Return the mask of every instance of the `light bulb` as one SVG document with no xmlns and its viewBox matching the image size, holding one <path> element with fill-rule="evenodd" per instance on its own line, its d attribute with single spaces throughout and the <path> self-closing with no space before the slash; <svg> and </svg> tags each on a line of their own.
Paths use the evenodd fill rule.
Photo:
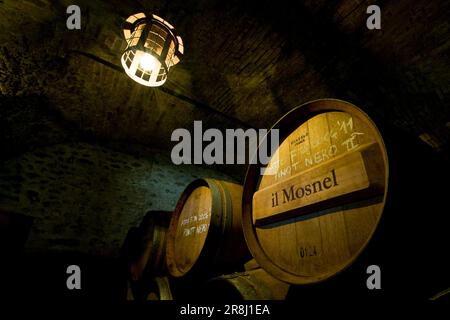
<svg viewBox="0 0 450 320">
<path fill-rule="evenodd" d="M 141 56 L 140 61 L 140 65 L 144 71 L 153 71 L 157 68 L 159 63 L 157 59 L 152 55 L 147 53 L 145 53 Z"/>
</svg>

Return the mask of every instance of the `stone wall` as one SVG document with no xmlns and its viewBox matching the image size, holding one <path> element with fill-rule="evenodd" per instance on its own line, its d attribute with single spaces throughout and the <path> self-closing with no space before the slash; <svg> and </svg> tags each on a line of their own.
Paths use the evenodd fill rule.
<svg viewBox="0 0 450 320">
<path fill-rule="evenodd" d="M 16 158 L 3 161 L 0 165 L 0 209 L 21 213 L 35 218 L 25 249 L 28 252 L 75 252 L 105 256 L 117 256 L 123 240 L 129 228 L 139 223 L 147 210 L 173 210 L 182 191 L 193 180 L 200 177 L 220 178 L 230 180 L 227 176 L 211 169 L 195 166 L 174 166 L 165 154 L 155 152 L 144 155 L 131 155 L 94 145 L 77 142 L 50 146 L 27 152 Z"/>
</svg>

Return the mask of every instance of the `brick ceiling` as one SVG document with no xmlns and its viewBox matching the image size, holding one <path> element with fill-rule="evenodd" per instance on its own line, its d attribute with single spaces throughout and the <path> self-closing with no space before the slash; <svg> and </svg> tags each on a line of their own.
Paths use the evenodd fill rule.
<svg viewBox="0 0 450 320">
<path fill-rule="evenodd" d="M 392 1 L 370 1 L 380 5 L 382 12 L 382 31 L 371 31 L 365 28 L 367 1 L 297 1 L 295 8 L 289 0 L 267 1 L 207 0 L 98 1 L 78 0 L 82 13 L 82 30 L 72 31 L 66 29 L 66 8 L 72 1 L 21 0 L 0 0 L 0 124 L 0 143 L 5 155 L 12 155 L 34 147 L 76 139 L 92 139 L 96 141 L 134 143 L 168 150 L 172 145 L 170 135 L 175 128 L 192 128 L 194 120 L 204 120 L 204 127 L 234 128 L 242 127 L 242 122 L 256 128 L 267 128 L 293 107 L 313 99 L 331 97 L 347 100 L 359 106 L 380 122 L 397 127 L 415 137 L 420 137 L 439 152 L 447 152 L 450 139 L 450 109 L 448 103 L 450 83 L 449 50 L 449 26 L 450 2 L 444 0 Z M 185 43 L 185 57 L 171 72 L 165 91 L 141 86 L 110 65 L 120 66 L 120 55 L 125 46 L 121 25 L 129 15 L 144 10 L 159 13 L 175 26 Z"/>
</svg>

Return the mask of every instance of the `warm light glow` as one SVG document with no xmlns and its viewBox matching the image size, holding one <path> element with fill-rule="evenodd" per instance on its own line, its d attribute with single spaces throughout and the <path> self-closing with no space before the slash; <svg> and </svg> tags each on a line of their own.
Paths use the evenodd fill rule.
<svg viewBox="0 0 450 320">
<path fill-rule="evenodd" d="M 183 55 L 184 51 L 183 43 L 181 38 L 175 31 L 173 26 L 163 19 L 155 15 L 147 16 L 143 13 L 139 13 L 129 17 L 124 27 L 123 33 L 127 42 L 127 46 L 121 57 L 121 63 L 127 75 L 135 81 L 143 85 L 151 87 L 155 87 L 163 85 L 168 77 L 169 69 L 178 63 Z"/>
<path fill-rule="evenodd" d="M 144 71 L 156 71 L 156 69 L 159 69 L 159 63 L 157 59 L 153 56 L 151 54 L 145 53 L 144 53 L 141 58 L 140 61 L 140 65 Z"/>
</svg>

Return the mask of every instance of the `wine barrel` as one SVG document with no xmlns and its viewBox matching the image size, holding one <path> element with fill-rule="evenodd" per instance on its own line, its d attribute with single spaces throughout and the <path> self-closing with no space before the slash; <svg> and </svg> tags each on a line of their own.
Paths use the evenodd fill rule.
<svg viewBox="0 0 450 320">
<path fill-rule="evenodd" d="M 173 298 L 170 281 L 168 277 L 155 277 L 151 279 L 148 279 L 145 283 L 141 281 L 137 282 L 127 281 L 127 293 L 126 300 L 144 301 L 149 300 L 173 300 Z"/>
<path fill-rule="evenodd" d="M 26 269 L 27 264 L 23 262 L 25 256 L 23 252 L 25 245 L 30 233 L 34 218 L 30 216 L 28 216 L 14 212 L 4 210 L 0 207 L 0 285 L 0 297 L 9 297 L 20 293 L 18 289 L 23 282 L 23 288 L 29 285 L 23 273 L 32 274 L 37 278 L 38 273 L 31 273 L 34 268 Z M 33 280 L 33 276 L 28 276 Z"/>
<path fill-rule="evenodd" d="M 173 300 L 173 296 L 172 295 L 170 282 L 168 277 L 155 277 L 151 283 L 150 284 L 149 289 L 147 293 L 147 300 Z"/>
<path fill-rule="evenodd" d="M 165 262 L 165 258 L 167 231 L 170 222 L 171 212 L 163 211 L 149 211 L 144 217 L 138 229 L 138 239 L 136 242 L 136 249 L 138 253 L 130 265 L 130 276 L 133 281 L 137 281 L 145 276 L 151 278 L 154 276 L 167 274 L 167 270 Z"/>
<path fill-rule="evenodd" d="M 119 279 L 122 288 L 121 293 L 121 299 L 126 300 L 134 300 L 130 269 L 131 271 L 131 264 L 136 260 L 140 253 L 137 244 L 139 240 L 139 229 L 136 227 L 131 227 L 128 231 L 125 237 L 120 250 L 119 262 L 120 274 Z"/>
<path fill-rule="evenodd" d="M 242 230 L 241 219 L 242 186 L 225 181 L 209 179 L 199 179 L 192 182 L 181 195 L 172 216 L 168 232 L 166 258 L 168 270 L 172 276 L 181 277 L 188 273 L 195 274 L 199 272 L 205 275 L 234 269 L 235 267 L 243 264 L 249 256 Z"/>
<path fill-rule="evenodd" d="M 204 299 L 218 301 L 243 300 L 282 300 L 286 297 L 289 287 L 289 285 L 272 277 L 266 272 L 260 268 L 254 270 L 217 277 L 208 281 L 204 288 L 202 293 Z"/>
<path fill-rule="evenodd" d="M 245 271 L 253 270 L 256 269 L 260 268 L 259 264 L 257 263 L 255 259 L 252 259 L 250 260 L 244 264 L 244 267 Z"/>
<path fill-rule="evenodd" d="M 130 273 L 131 265 L 138 257 L 140 253 L 138 249 L 137 243 L 139 242 L 140 234 L 138 227 L 131 227 L 128 231 L 122 244 L 120 251 L 120 258 L 119 258 L 122 269 L 123 275 L 123 279 L 128 280 L 130 277 Z"/>
<path fill-rule="evenodd" d="M 351 264 L 363 250 L 374 233 L 383 211 L 388 185 L 388 160 L 383 140 L 376 126 L 366 114 L 354 105 L 340 100 L 326 99 L 307 103 L 293 110 L 280 119 L 272 129 L 279 129 L 280 144 L 264 172 L 272 174 L 261 175 L 261 164 L 250 165 L 245 179 L 243 195 L 243 227 L 246 240 L 252 254 L 259 265 L 277 279 L 293 284 L 302 284 L 318 282 L 333 276 Z"/>
</svg>

